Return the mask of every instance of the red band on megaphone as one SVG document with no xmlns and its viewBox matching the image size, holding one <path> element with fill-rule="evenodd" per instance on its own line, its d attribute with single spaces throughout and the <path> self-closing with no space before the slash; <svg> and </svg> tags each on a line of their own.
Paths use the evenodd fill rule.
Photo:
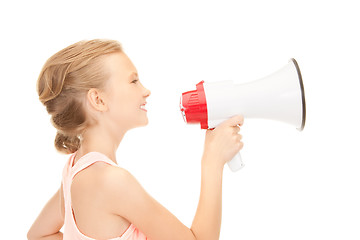
<svg viewBox="0 0 360 240">
<path fill-rule="evenodd" d="M 182 106 L 181 111 L 184 113 L 187 123 L 200 123 L 202 129 L 207 129 L 208 127 L 208 119 L 206 98 L 203 84 L 204 82 L 205 81 L 200 81 L 196 86 L 197 89 L 195 90 L 182 93 Z"/>
</svg>

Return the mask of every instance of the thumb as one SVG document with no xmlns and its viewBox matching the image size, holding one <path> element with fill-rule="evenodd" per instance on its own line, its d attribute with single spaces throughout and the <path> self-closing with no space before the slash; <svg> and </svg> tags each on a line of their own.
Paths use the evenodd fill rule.
<svg viewBox="0 0 360 240">
<path fill-rule="evenodd" d="M 239 125 L 242 126 L 244 121 L 244 117 L 241 115 L 238 115 L 234 116 L 228 119 L 221 124 L 221 125 L 226 126 L 235 126 Z"/>
</svg>

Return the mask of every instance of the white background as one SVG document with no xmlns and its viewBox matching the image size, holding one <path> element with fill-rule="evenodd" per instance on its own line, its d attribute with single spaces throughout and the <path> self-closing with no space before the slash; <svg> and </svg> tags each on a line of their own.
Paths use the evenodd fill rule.
<svg viewBox="0 0 360 240">
<path fill-rule="evenodd" d="M 0 4 L 1 116 L 1 152 L 0 197 L 1 239 L 25 239 L 27 231 L 44 205 L 60 185 L 62 169 L 68 156 L 57 153 L 53 145 L 55 133 L 45 109 L 38 100 L 35 87 L 37 77 L 47 58 L 64 47 L 83 39 L 106 38 L 119 40 L 137 68 L 144 85 L 152 91 L 148 104 L 149 126 L 129 131 L 117 151 L 118 163 L 129 170 L 151 194 L 190 228 L 197 205 L 200 186 L 200 163 L 205 132 L 195 125 L 186 125 L 183 121 L 179 109 L 180 94 L 184 91 L 195 89 L 195 84 L 201 81 L 233 80 L 239 83 L 254 80 L 269 74 L 282 67 L 293 57 L 298 61 L 303 76 L 307 105 L 307 122 L 303 132 L 299 132 L 292 126 L 273 121 L 246 119 L 242 131 L 245 146 L 241 153 L 247 167 L 234 174 L 225 167 L 223 187 L 223 217 L 221 239 L 287 239 L 360 239 L 360 157 L 359 153 L 360 117 L 360 62 L 359 5 L 354 1 L 345 0 L 339 1 L 278 1 L 255 0 L 249 1 L 4 1 Z"/>
</svg>

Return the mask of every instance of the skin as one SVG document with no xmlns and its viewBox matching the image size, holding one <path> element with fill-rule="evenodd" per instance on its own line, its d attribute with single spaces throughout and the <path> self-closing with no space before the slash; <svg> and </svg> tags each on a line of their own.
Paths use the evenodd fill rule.
<svg viewBox="0 0 360 240">
<path fill-rule="evenodd" d="M 100 162 L 94 164 L 77 174 L 74 179 L 71 187 L 72 205 L 76 219 L 77 225 L 81 232 L 90 237 L 98 239 L 107 239 L 121 236 L 131 223 L 133 224 L 149 238 L 155 240 L 206 240 L 219 239 L 221 223 L 222 189 L 222 180 L 224 164 L 233 158 L 243 146 L 239 132 L 243 121 L 243 116 L 236 116 L 229 119 L 213 130 L 206 130 L 204 149 L 201 164 L 201 191 L 197 210 L 191 228 L 184 225 L 171 213 L 147 193 L 133 176 L 123 168 L 113 166 Z M 139 81 L 136 68 L 127 56 L 123 53 L 115 53 L 104 57 L 104 65 L 110 74 L 105 90 L 91 89 L 87 93 L 85 104 L 87 113 L 96 119 L 97 123 L 88 128 L 83 135 L 83 142 L 75 157 L 75 162 L 87 153 L 93 151 L 101 152 L 117 164 L 116 152 L 119 145 L 126 132 L 133 128 L 148 125 L 147 112 L 139 108 L 151 94 Z M 63 201 L 62 185 L 45 206 L 33 224 L 28 233 L 28 239 L 63 239 L 60 230 L 64 222 L 64 199 Z"/>
</svg>

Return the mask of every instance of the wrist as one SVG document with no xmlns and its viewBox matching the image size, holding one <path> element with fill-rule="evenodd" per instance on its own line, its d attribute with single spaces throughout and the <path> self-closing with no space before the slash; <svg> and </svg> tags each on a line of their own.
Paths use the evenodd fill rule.
<svg viewBox="0 0 360 240">
<path fill-rule="evenodd" d="M 202 172 L 208 172 L 214 174 L 223 173 L 224 166 L 219 159 L 216 159 L 216 157 L 206 156 L 208 155 L 203 155 L 201 163 L 201 168 Z"/>
</svg>

